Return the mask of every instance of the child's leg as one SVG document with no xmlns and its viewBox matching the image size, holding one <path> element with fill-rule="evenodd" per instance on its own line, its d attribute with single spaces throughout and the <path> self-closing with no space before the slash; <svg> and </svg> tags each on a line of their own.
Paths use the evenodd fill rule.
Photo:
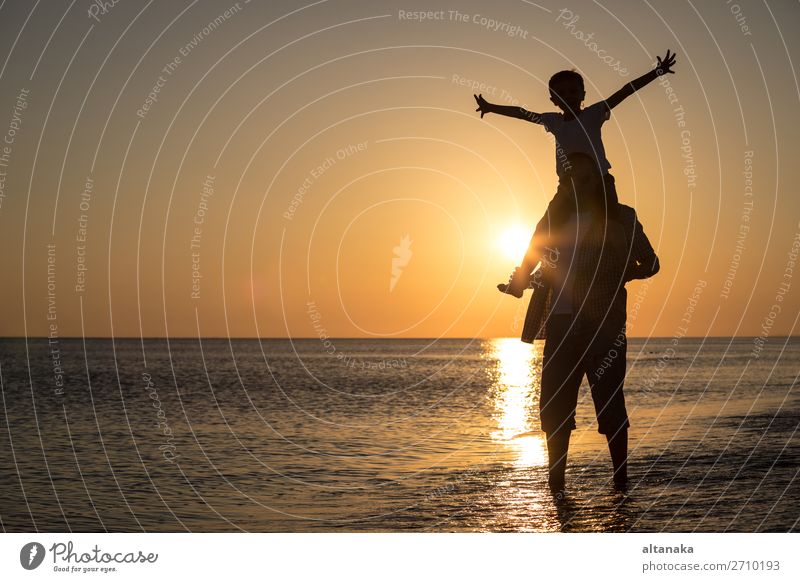
<svg viewBox="0 0 800 582">
<path fill-rule="evenodd" d="M 605 196 L 608 203 L 616 205 L 618 202 L 618 194 L 616 190 L 614 177 L 609 173 L 604 174 L 604 180 Z"/>
<path fill-rule="evenodd" d="M 512 276 L 506 284 L 497 284 L 499 291 L 521 298 L 526 288 L 531 288 L 533 281 L 531 273 L 540 261 L 552 261 L 552 250 L 548 248 L 547 240 L 550 234 L 551 225 L 560 224 L 568 211 L 573 194 L 568 182 L 561 179 L 556 193 L 549 203 L 546 211 L 537 224 L 520 267 Z"/>
</svg>

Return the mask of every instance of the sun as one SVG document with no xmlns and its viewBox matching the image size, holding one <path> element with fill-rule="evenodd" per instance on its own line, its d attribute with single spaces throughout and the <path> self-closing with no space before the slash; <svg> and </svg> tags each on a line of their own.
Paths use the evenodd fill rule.
<svg viewBox="0 0 800 582">
<path fill-rule="evenodd" d="M 524 255 L 532 235 L 532 230 L 520 225 L 513 225 L 501 232 L 497 239 L 497 248 L 507 258 L 519 261 Z"/>
</svg>

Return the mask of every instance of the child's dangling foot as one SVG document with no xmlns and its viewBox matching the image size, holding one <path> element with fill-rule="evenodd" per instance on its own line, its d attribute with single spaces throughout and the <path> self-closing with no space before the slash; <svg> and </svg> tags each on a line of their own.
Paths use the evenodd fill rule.
<svg viewBox="0 0 800 582">
<path fill-rule="evenodd" d="M 523 274 L 519 267 L 517 267 L 509 278 L 508 283 L 501 283 L 496 286 L 503 293 L 511 295 L 517 298 L 521 298 L 525 289 L 529 288 L 531 286 L 532 276 Z"/>
</svg>

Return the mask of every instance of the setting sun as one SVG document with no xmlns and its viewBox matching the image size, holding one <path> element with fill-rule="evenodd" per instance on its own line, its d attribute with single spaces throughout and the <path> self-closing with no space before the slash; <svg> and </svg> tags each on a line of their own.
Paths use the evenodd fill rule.
<svg viewBox="0 0 800 582">
<path fill-rule="evenodd" d="M 532 235 L 532 230 L 520 225 L 510 226 L 500 234 L 497 239 L 497 247 L 505 257 L 518 261 L 522 259 Z"/>
</svg>

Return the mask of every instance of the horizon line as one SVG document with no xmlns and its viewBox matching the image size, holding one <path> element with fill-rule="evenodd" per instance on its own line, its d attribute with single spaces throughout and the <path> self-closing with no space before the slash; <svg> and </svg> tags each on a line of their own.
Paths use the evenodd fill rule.
<svg viewBox="0 0 800 582">
<path fill-rule="evenodd" d="M 161 339 L 183 340 L 188 339 L 218 339 L 241 340 L 312 340 L 325 341 L 316 336 L 188 336 L 60 336 L 53 338 L 46 336 L 20 336 L 0 336 L 0 340 L 13 339 L 43 339 L 47 340 L 88 339 L 144 340 Z M 469 340 L 508 339 L 519 339 L 519 336 L 434 337 L 430 336 L 400 337 L 369 337 L 347 336 L 329 336 L 324 339 L 337 340 L 387 340 L 391 341 L 402 340 Z M 701 335 L 693 336 L 685 335 L 678 339 L 754 339 L 762 336 L 748 335 Z M 627 338 L 642 339 L 674 339 L 674 336 L 664 336 L 628 335 Z M 800 335 L 772 335 L 771 338 L 799 338 Z"/>
</svg>

